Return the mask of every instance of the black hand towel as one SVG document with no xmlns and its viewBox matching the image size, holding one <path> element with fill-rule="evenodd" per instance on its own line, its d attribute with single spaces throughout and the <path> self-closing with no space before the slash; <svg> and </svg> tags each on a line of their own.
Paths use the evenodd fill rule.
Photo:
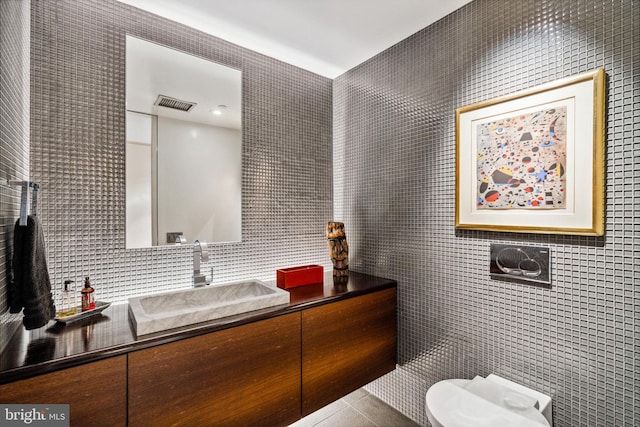
<svg viewBox="0 0 640 427">
<path fill-rule="evenodd" d="M 24 308 L 23 324 L 27 330 L 42 327 L 55 317 L 55 308 L 51 291 L 51 287 L 46 260 L 44 236 L 40 224 L 35 216 L 29 216 L 27 226 L 21 226 L 16 222 L 14 233 L 13 274 L 13 283 L 9 282 L 8 291 L 9 308 L 11 313 L 17 313 Z"/>
</svg>

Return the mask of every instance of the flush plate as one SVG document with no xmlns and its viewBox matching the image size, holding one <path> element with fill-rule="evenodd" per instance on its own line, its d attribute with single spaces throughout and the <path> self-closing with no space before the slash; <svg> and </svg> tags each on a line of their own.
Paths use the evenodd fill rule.
<svg viewBox="0 0 640 427">
<path fill-rule="evenodd" d="M 492 243 L 490 249 L 490 274 L 492 278 L 503 279 L 514 279 L 520 281 L 539 283 L 551 285 L 550 247 L 537 247 L 517 245 L 512 245 Z"/>
</svg>

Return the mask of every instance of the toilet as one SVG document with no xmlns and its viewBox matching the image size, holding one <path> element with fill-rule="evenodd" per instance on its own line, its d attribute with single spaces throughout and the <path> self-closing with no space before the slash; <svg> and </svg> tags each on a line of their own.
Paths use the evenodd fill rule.
<svg viewBox="0 0 640 427">
<path fill-rule="evenodd" d="M 429 388 L 426 394 L 426 411 L 428 419 L 433 427 L 552 427 L 552 406 L 550 397 L 495 375 L 491 374 L 485 378 L 478 376 L 471 380 L 463 379 L 452 379 L 440 381 Z"/>
</svg>

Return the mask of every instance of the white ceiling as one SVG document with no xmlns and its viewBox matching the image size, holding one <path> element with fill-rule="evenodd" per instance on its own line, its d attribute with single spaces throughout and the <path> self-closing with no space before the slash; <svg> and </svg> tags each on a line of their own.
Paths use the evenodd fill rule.
<svg viewBox="0 0 640 427">
<path fill-rule="evenodd" d="M 334 78 L 459 8 L 472 0 L 118 0 L 128 4 L 181 23 L 250 49 L 327 77 Z"/>
</svg>

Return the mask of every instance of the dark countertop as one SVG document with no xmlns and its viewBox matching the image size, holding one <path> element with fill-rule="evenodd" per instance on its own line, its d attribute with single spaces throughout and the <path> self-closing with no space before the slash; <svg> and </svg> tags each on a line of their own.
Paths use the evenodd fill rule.
<svg viewBox="0 0 640 427">
<path fill-rule="evenodd" d="M 137 337 L 129 320 L 127 303 L 114 304 L 98 315 L 67 325 L 52 321 L 44 327 L 29 331 L 20 326 L 0 356 L 0 384 L 6 383 L 73 366 L 139 350 L 145 348 L 261 320 L 376 291 L 397 286 L 396 281 L 350 271 L 345 283 L 335 282 L 331 271 L 325 272 L 324 283 L 309 285 L 288 289 L 291 295 L 289 305 L 279 306 Z"/>
</svg>

